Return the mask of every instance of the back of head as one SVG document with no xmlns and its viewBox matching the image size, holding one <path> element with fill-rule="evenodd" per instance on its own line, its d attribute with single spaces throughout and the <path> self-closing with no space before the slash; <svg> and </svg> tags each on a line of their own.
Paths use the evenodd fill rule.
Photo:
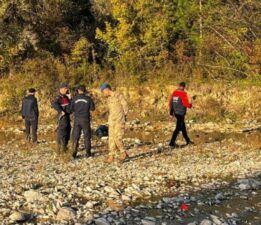
<svg viewBox="0 0 261 225">
<path fill-rule="evenodd" d="M 82 93 L 86 93 L 87 92 L 86 87 L 85 85 L 80 85 L 79 87 L 78 85 L 77 91 Z"/>
<path fill-rule="evenodd" d="M 100 86 L 100 90 L 103 91 L 106 89 L 112 90 L 111 86 L 107 83 L 105 83 Z"/>
<path fill-rule="evenodd" d="M 185 82 L 181 82 L 180 84 L 179 82 L 179 89 L 184 90 L 186 87 L 186 83 Z"/>
<path fill-rule="evenodd" d="M 28 91 L 29 94 L 32 95 L 36 93 L 36 89 L 32 88 L 31 87 Z"/>
</svg>

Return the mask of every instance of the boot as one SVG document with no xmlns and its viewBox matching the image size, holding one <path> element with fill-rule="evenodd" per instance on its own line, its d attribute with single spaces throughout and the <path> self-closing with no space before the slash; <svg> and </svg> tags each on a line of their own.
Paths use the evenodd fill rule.
<svg viewBox="0 0 261 225">
<path fill-rule="evenodd" d="M 190 140 L 186 142 L 186 145 L 194 145 L 196 144 L 192 141 Z"/>
<path fill-rule="evenodd" d="M 71 152 L 73 152 L 72 156 L 75 160 L 76 159 L 78 150 L 78 145 L 75 145 L 74 143 L 73 147 L 73 151 Z"/>
<path fill-rule="evenodd" d="M 62 149 L 63 153 L 66 153 L 68 149 L 66 145 L 62 145 Z"/>
<path fill-rule="evenodd" d="M 56 152 L 58 155 L 61 151 L 61 145 L 59 144 L 57 144 L 56 151 Z"/>
<path fill-rule="evenodd" d="M 170 144 L 169 146 L 172 150 L 173 149 L 180 147 L 175 143 L 174 144 Z"/>
<path fill-rule="evenodd" d="M 86 153 L 86 158 L 92 157 L 91 151 L 89 150 L 87 150 Z"/>
<path fill-rule="evenodd" d="M 106 161 L 104 162 L 109 164 L 113 162 L 114 160 L 114 156 L 113 155 L 109 155 L 109 157 L 105 160 Z"/>
<path fill-rule="evenodd" d="M 119 158 L 120 162 L 124 162 L 128 157 L 128 154 L 125 152 L 123 152 L 121 153 Z"/>
</svg>

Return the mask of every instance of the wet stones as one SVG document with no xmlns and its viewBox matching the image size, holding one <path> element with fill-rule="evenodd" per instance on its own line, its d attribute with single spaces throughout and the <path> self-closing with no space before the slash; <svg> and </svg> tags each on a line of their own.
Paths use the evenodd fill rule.
<svg viewBox="0 0 261 225">
<path fill-rule="evenodd" d="M 200 225 L 213 225 L 213 224 L 210 220 L 206 219 L 202 220 L 204 221 L 201 221 Z"/>
<path fill-rule="evenodd" d="M 104 218 L 97 218 L 99 219 L 95 219 L 95 224 L 98 225 L 110 225 L 110 223 Z"/>
<path fill-rule="evenodd" d="M 152 217 L 145 217 L 145 218 L 141 220 L 141 224 L 144 225 L 156 225 L 156 219 Z"/>
</svg>

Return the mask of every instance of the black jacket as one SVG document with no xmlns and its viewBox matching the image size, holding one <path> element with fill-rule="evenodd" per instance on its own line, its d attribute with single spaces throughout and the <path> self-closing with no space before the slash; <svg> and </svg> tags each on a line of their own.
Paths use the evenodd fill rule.
<svg viewBox="0 0 261 225">
<path fill-rule="evenodd" d="M 26 119 L 37 119 L 39 117 L 39 113 L 37 100 L 34 95 L 29 95 L 25 97 L 24 97 L 22 101 L 22 117 Z"/>
<path fill-rule="evenodd" d="M 75 118 L 84 118 L 89 120 L 90 118 L 90 111 L 94 111 L 95 109 L 95 105 L 91 97 L 84 94 L 79 94 L 73 98 L 71 105 L 71 110 L 74 114 Z"/>
<path fill-rule="evenodd" d="M 63 111 L 67 116 L 69 116 L 71 112 L 71 102 L 68 96 L 66 95 L 62 96 L 64 95 L 58 95 L 55 99 L 52 104 L 52 106 L 59 114 Z"/>
</svg>

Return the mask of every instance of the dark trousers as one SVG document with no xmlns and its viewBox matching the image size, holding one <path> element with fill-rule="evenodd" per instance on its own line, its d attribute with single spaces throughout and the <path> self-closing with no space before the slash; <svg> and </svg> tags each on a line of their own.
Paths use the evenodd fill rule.
<svg viewBox="0 0 261 225">
<path fill-rule="evenodd" d="M 175 114 L 176 120 L 177 118 L 176 124 L 176 128 L 173 133 L 170 143 L 170 146 L 174 146 L 176 142 L 177 137 L 180 131 L 182 132 L 183 136 L 187 143 L 191 142 L 190 141 L 190 137 L 189 139 L 186 128 L 185 119 L 185 115 L 179 115 Z"/>
<path fill-rule="evenodd" d="M 58 148 L 63 148 L 63 150 L 66 150 L 68 144 L 70 139 L 71 130 L 70 117 L 68 116 L 63 116 L 63 117 L 59 119 L 58 123 L 57 134 L 57 140 Z"/>
<path fill-rule="evenodd" d="M 38 122 L 38 118 L 32 118 L 34 119 L 30 118 L 32 119 L 25 118 L 25 125 L 26 131 L 25 129 L 26 139 L 29 141 L 33 141 L 31 142 L 35 143 L 37 142 L 37 138 Z"/>
<path fill-rule="evenodd" d="M 79 146 L 79 142 L 81 135 L 82 131 L 83 132 L 84 138 L 84 144 L 86 152 L 88 155 L 91 153 L 91 129 L 90 120 L 85 118 L 75 118 L 73 132 L 73 151 L 73 156 L 76 157 L 78 150 Z"/>
</svg>

